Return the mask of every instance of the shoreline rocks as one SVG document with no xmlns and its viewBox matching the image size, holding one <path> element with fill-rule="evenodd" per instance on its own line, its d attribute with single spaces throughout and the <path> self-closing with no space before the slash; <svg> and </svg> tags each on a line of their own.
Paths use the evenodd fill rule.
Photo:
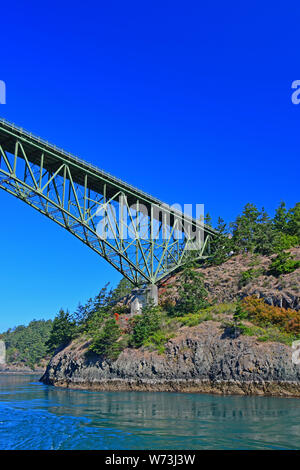
<svg viewBox="0 0 300 470">
<path fill-rule="evenodd" d="M 130 390 L 139 391 L 155 391 L 251 395 L 284 396 L 300 397 L 300 366 L 292 362 L 292 348 L 283 344 L 274 342 L 260 342 L 254 337 L 241 335 L 236 338 L 231 337 L 218 322 L 208 321 L 192 328 L 184 327 L 179 330 L 178 335 L 167 343 L 164 354 L 144 349 L 125 349 L 115 362 L 88 352 L 88 343 L 77 340 L 53 356 L 49 363 L 41 381 L 46 384 L 77 389 L 120 391 Z"/>
</svg>

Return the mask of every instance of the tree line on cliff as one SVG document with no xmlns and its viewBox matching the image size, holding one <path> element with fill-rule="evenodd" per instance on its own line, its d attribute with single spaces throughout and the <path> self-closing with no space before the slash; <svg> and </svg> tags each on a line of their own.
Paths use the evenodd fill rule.
<svg viewBox="0 0 300 470">
<path fill-rule="evenodd" d="M 49 352 L 46 344 L 50 337 L 52 330 L 52 320 L 32 320 L 27 326 L 23 325 L 20 325 L 1 334 L 0 337 L 5 343 L 6 347 L 6 361 L 8 364 L 13 363 L 20 365 L 28 366 L 32 368 L 39 364 L 42 359 L 46 357 Z"/>
<path fill-rule="evenodd" d="M 300 244 L 300 203 L 296 203 L 296 205 L 288 210 L 285 203 L 281 202 L 275 212 L 274 218 L 270 218 L 264 209 L 259 210 L 254 204 L 246 204 L 240 216 L 239 214 L 233 222 L 226 224 L 222 218 L 218 218 L 218 223 L 216 228 L 220 234 L 212 243 L 212 256 L 210 260 L 210 264 L 221 264 L 228 259 L 228 254 L 251 253 L 255 253 L 265 255 L 277 254 L 279 262 L 283 263 L 291 258 L 287 250 Z M 206 217 L 206 221 L 210 226 L 210 217 L 208 213 Z"/>
</svg>

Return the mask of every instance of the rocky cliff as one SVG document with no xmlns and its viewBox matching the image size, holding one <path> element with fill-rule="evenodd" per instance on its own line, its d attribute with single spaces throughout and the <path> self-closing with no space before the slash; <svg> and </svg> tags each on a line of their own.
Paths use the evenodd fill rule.
<svg viewBox="0 0 300 470">
<path fill-rule="evenodd" d="M 255 337 L 245 336 L 232 337 L 218 322 L 208 321 L 193 328 L 183 327 L 178 331 L 178 335 L 167 343 L 164 355 L 142 349 L 125 349 L 115 362 L 88 353 L 88 344 L 81 341 L 74 342 L 53 356 L 41 381 L 47 384 L 72 388 L 102 390 L 170 391 L 183 392 L 198 392 L 224 394 L 258 394 L 284 396 L 300 396 L 300 366 L 292 362 L 292 348 L 283 344 L 272 342 L 267 343 L 259 342 Z"/>
</svg>

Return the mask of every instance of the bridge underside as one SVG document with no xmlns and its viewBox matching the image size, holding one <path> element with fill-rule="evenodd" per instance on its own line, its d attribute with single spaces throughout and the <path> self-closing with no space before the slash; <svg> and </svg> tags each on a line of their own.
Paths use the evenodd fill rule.
<svg viewBox="0 0 300 470">
<path fill-rule="evenodd" d="M 216 231 L 191 218 L 183 219 L 181 213 L 149 195 L 95 167 L 3 120 L 0 124 L 0 188 L 17 197 L 67 230 L 96 252 L 136 285 L 147 283 L 155 284 L 185 263 L 192 249 L 199 259 L 209 255 L 211 238 L 216 236 Z"/>
</svg>

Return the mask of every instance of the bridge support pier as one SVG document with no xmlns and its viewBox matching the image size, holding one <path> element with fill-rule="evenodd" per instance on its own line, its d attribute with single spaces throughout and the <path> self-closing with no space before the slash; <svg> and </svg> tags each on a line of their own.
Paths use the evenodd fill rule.
<svg viewBox="0 0 300 470">
<path fill-rule="evenodd" d="M 1 340 L 0 341 L 0 365 L 5 365 L 6 363 L 6 349 L 5 342 Z"/>
<path fill-rule="evenodd" d="M 149 284 L 142 288 L 137 288 L 132 291 L 133 295 L 133 298 L 131 302 L 131 315 L 141 314 L 143 309 L 147 304 L 151 304 L 154 306 L 158 306 L 158 287 L 153 284 Z"/>
</svg>

